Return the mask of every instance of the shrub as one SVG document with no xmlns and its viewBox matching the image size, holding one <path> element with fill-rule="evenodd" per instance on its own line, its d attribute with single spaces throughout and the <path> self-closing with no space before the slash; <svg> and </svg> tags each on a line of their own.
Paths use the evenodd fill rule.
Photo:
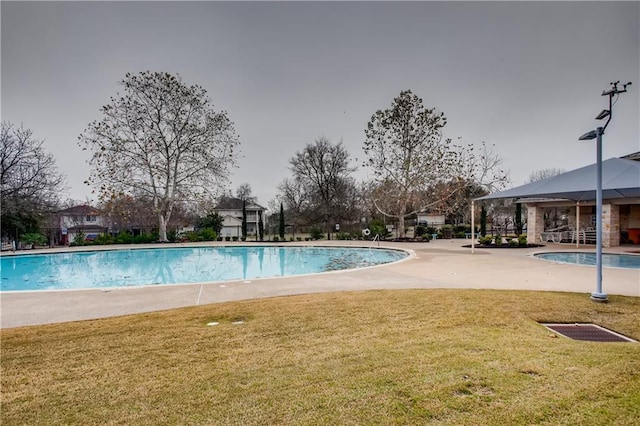
<svg viewBox="0 0 640 426">
<path fill-rule="evenodd" d="M 296 237 L 297 242 L 298 241 L 302 241 L 302 237 Z"/>
<path fill-rule="evenodd" d="M 351 238 L 351 234 L 347 232 L 336 232 L 334 235 L 336 240 L 350 240 Z"/>
<path fill-rule="evenodd" d="M 111 235 L 104 233 L 106 234 L 101 234 L 95 239 L 94 244 L 103 245 L 107 245 L 112 244 L 114 243 L 114 239 Z"/>
<path fill-rule="evenodd" d="M 70 246 L 83 246 L 87 244 L 86 237 L 86 236 L 82 231 L 78 231 L 78 232 L 75 236 L 73 241 L 70 244 Z"/>
<path fill-rule="evenodd" d="M 502 236 L 500 235 L 496 235 L 495 238 L 495 244 L 498 245 L 502 245 Z"/>
<path fill-rule="evenodd" d="M 527 236 L 526 234 L 522 234 L 518 236 L 518 244 L 521 246 L 527 246 Z"/>
<path fill-rule="evenodd" d="M 273 237 L 273 241 L 276 242 L 280 241 L 279 240 L 279 237 L 275 235 Z"/>
<path fill-rule="evenodd" d="M 133 238 L 133 242 L 134 244 L 138 244 L 151 243 L 157 241 L 157 238 L 152 234 L 143 233 L 134 237 Z"/>
<path fill-rule="evenodd" d="M 462 239 L 466 238 L 466 234 L 463 230 L 463 232 L 456 232 L 454 236 L 455 238 Z"/>
<path fill-rule="evenodd" d="M 519 242 L 517 240 L 511 239 L 508 242 L 508 243 L 510 247 L 515 247 L 519 246 Z"/>
<path fill-rule="evenodd" d="M 483 245 L 491 245 L 493 238 L 490 236 L 483 236 L 485 237 L 480 237 L 478 240 L 479 243 Z"/>
<path fill-rule="evenodd" d="M 213 228 L 207 227 L 206 228 L 200 229 L 198 233 L 200 238 L 199 241 L 215 241 L 218 237 L 217 233 Z"/>
<path fill-rule="evenodd" d="M 231 242 L 231 237 L 230 236 L 226 236 L 225 239 L 225 241 L 229 242 L 230 240 Z"/>
<path fill-rule="evenodd" d="M 418 225 L 415 229 L 415 236 L 418 237 L 425 235 L 427 231 L 427 229 L 426 227 L 422 225 Z"/>
<path fill-rule="evenodd" d="M 45 245 L 47 242 L 47 240 L 42 234 L 38 233 L 27 233 L 20 236 L 20 241 L 27 245 Z"/>
<path fill-rule="evenodd" d="M 421 236 L 421 237 L 423 241 L 427 242 L 431 241 L 432 237 L 431 234 L 426 233 Z"/>
<path fill-rule="evenodd" d="M 322 230 L 318 227 L 315 227 L 315 226 L 311 228 L 309 233 L 312 240 L 319 240 L 323 238 L 324 236 L 324 234 Z"/>
<path fill-rule="evenodd" d="M 453 227 L 453 233 L 457 235 L 461 233 L 464 234 L 468 232 L 470 232 L 470 226 L 464 225 L 458 225 Z M 458 238 L 460 237 L 455 237 Z"/>
<path fill-rule="evenodd" d="M 172 243 L 177 241 L 177 231 L 175 230 L 169 230 L 167 233 L 167 238 L 169 242 L 173 242 Z"/>
<path fill-rule="evenodd" d="M 305 241 L 309 241 L 312 239 L 309 237 L 305 237 Z"/>
<path fill-rule="evenodd" d="M 238 236 L 232 236 L 232 241 L 237 242 L 238 240 Z"/>
<path fill-rule="evenodd" d="M 127 231 L 120 231 L 115 238 L 115 243 L 118 244 L 128 244 L 132 243 L 133 239 L 133 237 L 131 233 Z"/>
<path fill-rule="evenodd" d="M 368 227 L 370 230 L 370 234 L 369 238 L 374 238 L 377 234 L 379 235 L 381 239 L 386 238 L 388 234 L 389 234 L 385 225 L 383 221 L 379 219 L 375 219 L 370 222 Z"/>
</svg>

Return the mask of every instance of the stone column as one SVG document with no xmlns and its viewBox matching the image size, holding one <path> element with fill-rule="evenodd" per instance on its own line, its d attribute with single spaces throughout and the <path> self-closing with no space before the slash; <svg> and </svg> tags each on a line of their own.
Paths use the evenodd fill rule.
<svg viewBox="0 0 640 426">
<path fill-rule="evenodd" d="M 602 219 L 603 228 L 602 242 L 604 247 L 620 246 L 620 224 L 619 205 L 603 204 Z"/>
<path fill-rule="evenodd" d="M 536 204 L 527 204 L 527 243 L 540 243 L 540 233 L 544 231 L 544 209 Z"/>
</svg>

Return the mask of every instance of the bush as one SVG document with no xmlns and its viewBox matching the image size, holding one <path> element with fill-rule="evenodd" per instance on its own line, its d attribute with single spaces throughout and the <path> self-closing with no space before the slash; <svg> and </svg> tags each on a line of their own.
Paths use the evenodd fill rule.
<svg viewBox="0 0 640 426">
<path fill-rule="evenodd" d="M 167 233 L 167 237 L 168 241 L 173 243 L 177 241 L 177 231 L 175 230 L 169 230 Z"/>
<path fill-rule="evenodd" d="M 427 229 L 426 227 L 422 225 L 418 225 L 415 229 L 415 236 L 418 237 L 425 235 L 427 233 Z"/>
<path fill-rule="evenodd" d="M 231 241 L 231 237 L 230 236 L 226 236 L 225 239 L 226 243 L 227 242 Z"/>
<path fill-rule="evenodd" d="M 277 242 L 279 242 L 279 237 L 274 235 L 272 241 Z"/>
<path fill-rule="evenodd" d="M 483 245 L 491 245 L 493 238 L 490 236 L 483 236 L 485 237 L 480 237 L 478 240 L 479 243 Z"/>
<path fill-rule="evenodd" d="M 237 242 L 238 240 L 238 236 L 232 236 L 232 241 Z"/>
<path fill-rule="evenodd" d="M 508 242 L 508 243 L 510 247 L 515 247 L 519 246 L 519 242 L 517 240 L 511 239 Z"/>
<path fill-rule="evenodd" d="M 527 246 L 527 236 L 526 234 L 522 234 L 518 236 L 518 244 L 521 246 Z"/>
<path fill-rule="evenodd" d="M 45 245 L 47 242 L 47 240 L 42 234 L 38 233 L 27 233 L 20 236 L 20 241 L 25 244 L 28 245 Z"/>
<path fill-rule="evenodd" d="M 454 236 L 454 237 L 458 239 L 462 239 L 466 238 L 466 234 L 463 230 L 463 232 L 456 232 Z"/>
<path fill-rule="evenodd" d="M 114 240 L 116 244 L 128 244 L 132 243 L 133 239 L 133 237 L 131 233 L 127 231 L 122 231 L 117 234 L 117 235 Z"/>
<path fill-rule="evenodd" d="M 95 239 L 94 244 L 103 245 L 107 245 L 112 244 L 114 243 L 114 239 L 111 235 L 107 234 L 101 234 Z"/>
<path fill-rule="evenodd" d="M 351 234 L 347 232 L 337 232 L 334 234 L 334 238 L 338 240 L 350 240 L 351 238 Z"/>
<path fill-rule="evenodd" d="M 502 245 L 502 236 L 500 235 L 496 235 L 495 238 L 495 244 L 499 246 L 500 245 Z"/>
<path fill-rule="evenodd" d="M 136 244 L 141 244 L 152 243 L 156 241 L 157 241 L 157 237 L 152 234 L 143 233 L 134 237 L 133 238 L 133 243 Z"/>
<path fill-rule="evenodd" d="M 453 233 L 457 235 L 461 233 L 464 234 L 468 232 L 470 232 L 470 226 L 464 225 L 458 225 L 453 227 Z M 455 237 L 458 238 L 460 237 Z"/>
<path fill-rule="evenodd" d="M 200 238 L 199 241 L 215 241 L 218 237 L 217 232 L 212 228 L 207 227 L 207 228 L 200 229 L 198 232 Z"/>
<path fill-rule="evenodd" d="M 324 236 L 324 234 L 322 230 L 318 227 L 315 227 L 315 226 L 311 228 L 309 233 L 312 240 L 319 240 L 323 238 Z"/>
<path fill-rule="evenodd" d="M 302 237 L 296 237 L 297 242 L 298 241 L 302 241 Z"/>
<path fill-rule="evenodd" d="M 370 234 L 369 238 L 373 238 L 377 235 L 379 235 L 381 239 L 386 238 L 388 234 L 387 228 L 386 227 L 383 221 L 379 219 L 375 219 L 370 222 L 368 227 L 370 230 Z"/>
<path fill-rule="evenodd" d="M 421 236 L 421 237 L 423 241 L 427 242 L 431 241 L 432 237 L 431 234 L 426 233 Z"/>
</svg>

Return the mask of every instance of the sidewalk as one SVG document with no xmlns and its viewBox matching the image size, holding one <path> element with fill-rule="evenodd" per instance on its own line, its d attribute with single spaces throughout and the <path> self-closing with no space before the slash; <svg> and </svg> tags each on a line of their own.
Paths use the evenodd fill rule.
<svg viewBox="0 0 640 426">
<path fill-rule="evenodd" d="M 1 328 L 92 319 L 229 301 L 321 292 L 365 290 L 371 289 L 448 288 L 554 291 L 585 293 L 586 298 L 595 290 L 596 268 L 586 266 L 557 264 L 532 257 L 533 253 L 544 251 L 576 251 L 575 245 L 549 244 L 540 248 L 514 249 L 475 249 L 475 253 L 461 245 L 470 244 L 470 240 L 438 240 L 428 243 L 381 243 L 380 247 L 404 248 L 413 254 L 409 259 L 393 264 L 357 270 L 331 272 L 322 274 L 218 283 L 156 286 L 100 290 L 25 292 L 0 293 Z M 603 291 L 608 294 L 640 297 L 640 269 L 625 269 L 603 268 Z M 314 245 L 369 246 L 370 242 L 354 241 L 318 241 L 294 245 Z M 604 252 L 617 253 L 633 251 L 634 247 L 617 247 Z M 593 246 L 577 250 L 594 252 Z"/>
</svg>

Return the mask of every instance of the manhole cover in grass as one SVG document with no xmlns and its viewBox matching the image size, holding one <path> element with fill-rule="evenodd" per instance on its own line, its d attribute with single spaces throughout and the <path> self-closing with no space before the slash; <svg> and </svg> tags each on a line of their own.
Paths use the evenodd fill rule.
<svg viewBox="0 0 640 426">
<path fill-rule="evenodd" d="M 555 324 L 543 323 L 542 325 L 554 332 L 564 336 L 576 340 L 600 342 L 636 342 L 636 341 L 615 332 L 594 324 L 581 324 L 577 323 L 573 324 Z"/>
</svg>

